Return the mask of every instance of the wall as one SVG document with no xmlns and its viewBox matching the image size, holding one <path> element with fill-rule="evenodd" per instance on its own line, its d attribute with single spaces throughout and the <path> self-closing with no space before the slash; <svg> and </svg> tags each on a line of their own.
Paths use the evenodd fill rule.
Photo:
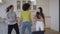
<svg viewBox="0 0 60 34">
<path fill-rule="evenodd" d="M 59 21 L 60 19 L 60 0 L 59 1 Z M 60 20 L 59 22 L 59 33 L 60 31 Z"/>
<path fill-rule="evenodd" d="M 48 6 L 49 5 L 48 2 L 50 1 L 46 0 L 37 0 L 37 8 L 41 6 L 43 9 L 44 14 L 47 16 L 49 15 L 49 12 L 48 9 L 49 11 Z M 17 0 L 5 0 L 5 3 L 0 4 L 0 12 L 4 12 L 6 11 L 5 8 L 11 4 L 15 5 L 14 6 L 14 10 L 17 11 L 17 3 L 16 5 Z M 32 7 L 31 6 L 31 8 L 32 8 Z M 4 9 L 3 10 L 3 8 L 4 8 Z M 1 14 L 2 13 L 0 13 L 0 14 Z"/>
<path fill-rule="evenodd" d="M 37 0 L 37 10 L 38 8 L 38 7 L 42 7 L 43 8 L 43 12 L 45 16 L 45 18 L 46 28 L 50 28 L 51 19 L 49 9 L 49 0 Z"/>
<path fill-rule="evenodd" d="M 14 11 L 16 11 L 16 0 L 4 0 L 6 1 L 2 1 L 4 2 L 0 4 L 0 17 L 5 18 L 6 16 L 6 8 L 10 5 L 14 5 L 15 9 L 14 7 Z"/>
<path fill-rule="evenodd" d="M 51 29 L 56 30 L 54 31 L 59 31 L 59 0 L 49 0 L 49 8 L 51 19 Z"/>
<path fill-rule="evenodd" d="M 45 15 L 46 17 L 47 15 L 46 20 L 46 27 L 49 28 L 50 26 L 50 22 L 51 22 L 50 18 L 49 7 L 49 0 L 37 0 L 37 10 L 38 8 L 38 7 L 42 7 L 43 9 L 43 11 Z M 20 16 L 20 12 L 17 11 L 17 6 L 16 1 L 18 0 L 5 0 L 5 2 L 1 4 L 0 5 L 0 17 L 5 18 L 6 16 L 6 7 L 10 5 L 11 4 L 15 5 L 14 6 L 14 10 L 16 11 L 18 18 Z M 33 12 L 37 12 L 32 10 L 33 11 L 32 14 L 36 14 Z M 31 6 L 31 8 L 32 8 L 32 7 Z"/>
<path fill-rule="evenodd" d="M 41 6 L 43 9 L 43 11 L 45 15 L 46 16 L 48 16 L 48 18 L 46 17 L 46 23 L 46 27 L 51 27 L 51 29 L 58 31 L 59 31 L 59 8 L 58 10 L 59 6 L 58 8 L 59 4 L 59 1 L 57 0 L 37 0 L 37 8 Z M 18 0 L 6 0 L 1 4 L 0 5 L 0 17 L 5 18 L 6 16 L 6 7 L 7 7 L 11 4 L 13 4 L 15 8 L 14 7 L 14 11 L 17 11 L 17 8 L 16 9 L 17 6 L 16 1 Z M 17 13 L 19 17 L 19 13 L 17 12 Z M 33 13 L 34 13 L 34 12 L 33 11 Z M 50 18 L 50 16 L 51 16 L 51 17 Z M 51 19 L 51 20 L 50 21 L 50 19 Z"/>
</svg>

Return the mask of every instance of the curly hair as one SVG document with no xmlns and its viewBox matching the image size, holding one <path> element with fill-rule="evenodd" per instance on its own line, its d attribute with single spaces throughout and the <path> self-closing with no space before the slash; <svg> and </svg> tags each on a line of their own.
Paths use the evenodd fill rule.
<svg viewBox="0 0 60 34">
<path fill-rule="evenodd" d="M 22 9 L 25 11 L 29 9 L 30 8 L 30 4 L 29 3 L 25 3 L 25 5 L 24 3 Z"/>
</svg>

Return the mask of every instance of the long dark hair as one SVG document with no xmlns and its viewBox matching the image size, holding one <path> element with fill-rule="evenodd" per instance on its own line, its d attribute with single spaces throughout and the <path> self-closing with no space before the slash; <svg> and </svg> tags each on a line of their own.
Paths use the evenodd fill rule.
<svg viewBox="0 0 60 34">
<path fill-rule="evenodd" d="M 13 6 L 14 5 L 10 5 L 10 6 L 6 8 L 8 10 L 5 12 L 9 12 L 9 11 Z"/>
<path fill-rule="evenodd" d="M 44 20 L 44 16 L 42 7 L 37 8 L 40 9 L 40 15 Z"/>
</svg>

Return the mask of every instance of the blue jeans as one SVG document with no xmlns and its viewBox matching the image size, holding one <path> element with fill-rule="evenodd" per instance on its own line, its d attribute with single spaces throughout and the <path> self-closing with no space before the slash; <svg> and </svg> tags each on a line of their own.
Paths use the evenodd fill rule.
<svg viewBox="0 0 60 34">
<path fill-rule="evenodd" d="M 30 22 L 23 22 L 22 27 L 22 29 L 21 34 L 24 34 L 25 32 L 26 26 L 28 28 L 29 34 L 32 34 L 31 30 L 31 26 Z"/>
</svg>

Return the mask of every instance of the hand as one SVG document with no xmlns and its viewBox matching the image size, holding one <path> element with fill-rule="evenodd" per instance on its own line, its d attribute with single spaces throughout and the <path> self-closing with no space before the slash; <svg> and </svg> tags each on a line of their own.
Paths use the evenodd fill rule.
<svg viewBox="0 0 60 34">
<path fill-rule="evenodd" d="M 12 20 L 13 22 L 18 20 L 15 19 Z"/>
<path fill-rule="evenodd" d="M 21 22 L 20 25 L 21 27 Z"/>
<path fill-rule="evenodd" d="M 32 27 L 32 24 L 31 25 Z"/>
<path fill-rule="evenodd" d="M 35 23 L 36 22 L 32 23 L 35 24 Z"/>
<path fill-rule="evenodd" d="M 46 25 L 44 23 L 44 27 L 46 30 Z"/>
<path fill-rule="evenodd" d="M 20 19 L 19 24 L 20 22 L 20 27 L 22 25 L 22 21 Z"/>
<path fill-rule="evenodd" d="M 46 27 L 46 24 L 44 24 L 44 27 Z"/>
</svg>

